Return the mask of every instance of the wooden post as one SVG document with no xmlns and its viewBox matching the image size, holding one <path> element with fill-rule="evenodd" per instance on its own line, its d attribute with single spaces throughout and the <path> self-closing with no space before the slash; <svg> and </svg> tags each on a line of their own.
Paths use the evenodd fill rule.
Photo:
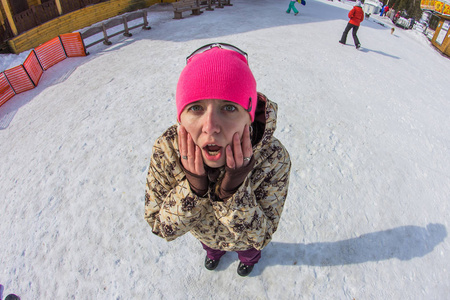
<svg viewBox="0 0 450 300">
<path fill-rule="evenodd" d="M 142 29 L 150 30 L 151 28 L 152 27 L 148 25 L 147 16 L 147 11 L 145 10 L 143 10 L 143 25 Z"/>
<path fill-rule="evenodd" d="M 18 31 L 16 26 L 14 22 L 13 16 L 10 5 L 9 4 L 7 0 L 1 0 L 1 2 L 5 11 L 6 17 L 10 26 L 12 32 L 14 36 L 16 36 L 18 35 Z"/>
<path fill-rule="evenodd" d="M 0 24 L 4 24 L 5 22 L 5 20 L 2 13 L 0 11 Z"/>
<path fill-rule="evenodd" d="M 113 44 L 109 41 L 105 25 L 106 24 L 102 23 L 102 27 L 104 38 L 103 44 L 106 45 L 110 45 Z"/>
<path fill-rule="evenodd" d="M 124 33 L 123 35 L 127 37 L 131 37 L 132 35 L 133 34 L 129 33 L 129 30 L 128 26 L 126 16 L 123 16 L 122 18 L 124 26 Z"/>
<path fill-rule="evenodd" d="M 208 11 L 212 11 L 215 9 L 213 9 L 211 4 L 211 0 L 207 0 L 208 7 L 205 9 Z"/>
<path fill-rule="evenodd" d="M 62 15 L 63 13 L 61 2 L 61 0 L 55 0 L 55 2 L 59 15 Z"/>
</svg>

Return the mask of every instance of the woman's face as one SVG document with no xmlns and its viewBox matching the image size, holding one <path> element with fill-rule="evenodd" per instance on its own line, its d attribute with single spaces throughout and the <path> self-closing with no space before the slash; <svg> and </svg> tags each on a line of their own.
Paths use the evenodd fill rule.
<svg viewBox="0 0 450 300">
<path fill-rule="evenodd" d="M 180 116 L 181 123 L 192 138 L 195 144 L 199 146 L 202 152 L 202 156 L 205 164 L 213 168 L 224 166 L 226 162 L 225 147 L 232 144 L 233 135 L 237 132 L 242 139 L 243 130 L 246 124 L 250 126 L 251 122 L 249 113 L 241 106 L 233 102 L 222 100 L 201 100 L 189 104 L 184 109 Z"/>
</svg>

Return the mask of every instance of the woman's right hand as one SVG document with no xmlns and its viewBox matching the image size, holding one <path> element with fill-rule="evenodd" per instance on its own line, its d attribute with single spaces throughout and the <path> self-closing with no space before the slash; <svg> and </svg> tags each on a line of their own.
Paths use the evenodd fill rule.
<svg viewBox="0 0 450 300">
<path fill-rule="evenodd" d="M 178 127 L 178 140 L 179 150 L 181 157 L 181 161 L 184 168 L 188 171 L 194 174 L 202 176 L 206 174 L 203 161 L 201 150 L 199 146 L 195 144 L 191 136 L 181 124 Z"/>
</svg>

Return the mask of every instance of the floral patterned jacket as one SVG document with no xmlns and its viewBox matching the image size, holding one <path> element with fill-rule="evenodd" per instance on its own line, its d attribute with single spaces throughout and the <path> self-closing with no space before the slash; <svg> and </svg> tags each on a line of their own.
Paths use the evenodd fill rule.
<svg viewBox="0 0 450 300">
<path fill-rule="evenodd" d="M 214 249 L 229 251 L 239 251 L 254 248 L 259 250 L 265 247 L 270 241 L 273 234 L 277 229 L 287 194 L 291 164 L 289 154 L 282 144 L 273 135 L 276 128 L 277 104 L 267 99 L 263 94 L 258 93 L 258 101 L 262 103 L 262 116 L 265 121 L 265 128 L 260 141 L 253 146 L 255 164 L 253 170 L 249 173 L 241 186 L 228 200 L 222 201 L 215 196 L 215 186 L 211 186 L 205 197 L 200 197 L 191 191 L 189 183 L 181 167 L 180 158 L 178 148 L 177 125 L 170 127 L 155 143 L 148 173 L 147 179 L 145 203 L 145 218 L 151 227 L 153 233 L 170 241 L 189 232 L 201 242 Z M 224 166 L 215 185 L 220 184 L 225 172 Z"/>
</svg>

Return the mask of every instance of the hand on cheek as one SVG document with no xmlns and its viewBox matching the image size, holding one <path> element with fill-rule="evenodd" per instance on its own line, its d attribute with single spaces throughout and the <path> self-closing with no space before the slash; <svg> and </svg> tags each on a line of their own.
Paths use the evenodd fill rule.
<svg viewBox="0 0 450 300">
<path fill-rule="evenodd" d="M 243 167 L 248 165 L 253 154 L 253 152 L 250 138 L 249 127 L 248 125 L 245 125 L 242 138 L 242 141 L 241 141 L 237 132 L 233 136 L 232 145 L 226 145 L 226 160 L 227 166 L 231 169 L 235 169 Z"/>
<path fill-rule="evenodd" d="M 191 136 L 181 124 L 178 129 L 178 141 L 182 164 L 185 169 L 190 172 L 197 175 L 204 175 L 205 172 L 201 150 L 194 142 Z"/>
</svg>

